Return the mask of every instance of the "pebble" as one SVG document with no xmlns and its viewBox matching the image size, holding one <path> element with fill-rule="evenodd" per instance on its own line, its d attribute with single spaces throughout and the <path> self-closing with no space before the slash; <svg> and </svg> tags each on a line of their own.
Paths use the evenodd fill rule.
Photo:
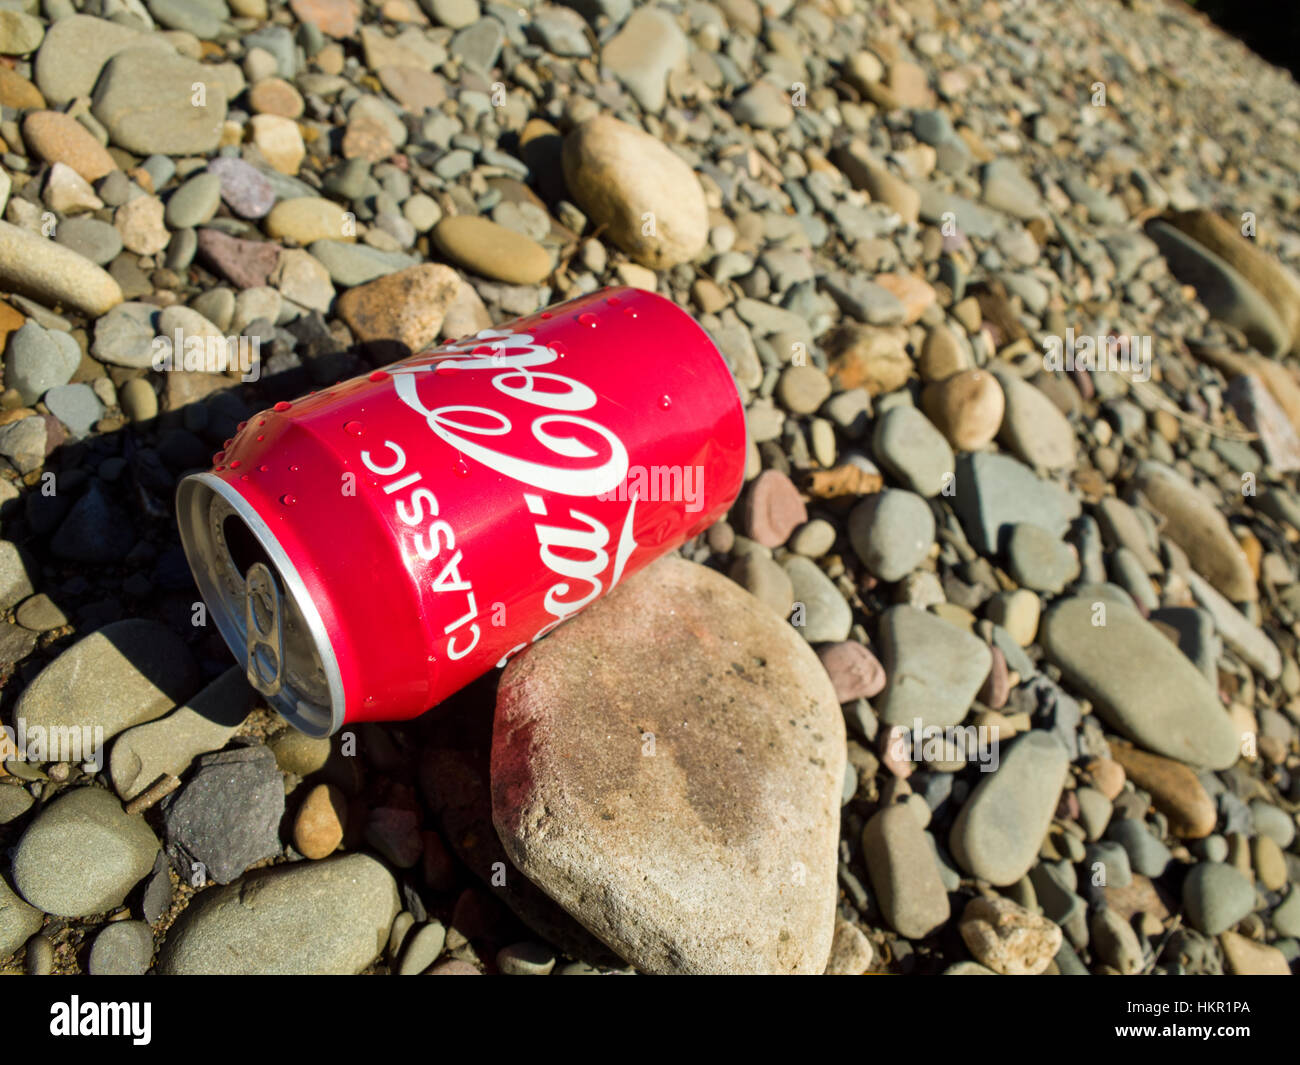
<svg viewBox="0 0 1300 1065">
<path fill-rule="evenodd" d="M 98 266 L 106 266 L 121 253 L 123 246 L 120 235 L 112 225 L 96 218 L 84 216 L 65 218 L 58 228 L 55 237 L 58 243 L 76 252 Z"/>
<path fill-rule="evenodd" d="M 88 968 L 91 975 L 124 976 L 143 975 L 150 966 L 154 949 L 154 943 L 151 929 L 144 921 L 124 920 L 108 924 L 95 937 L 88 959 Z"/>
<path fill-rule="evenodd" d="M 504 975 L 549 975 L 553 970 L 557 960 L 554 952 L 540 942 L 521 942 L 502 948 L 497 954 L 497 966 Z"/>
<path fill-rule="evenodd" d="M 158 720 L 129 728 L 118 737 L 111 752 L 109 768 L 114 788 L 123 800 L 130 800 L 165 774 L 181 776 L 197 756 L 224 747 L 252 709 L 253 694 L 241 668 L 232 666 L 185 703 Z"/>
<path fill-rule="evenodd" d="M 221 157 L 211 161 L 207 168 L 208 173 L 216 175 L 220 183 L 220 197 L 233 213 L 243 218 L 255 220 L 265 217 L 275 203 L 276 195 L 271 181 L 260 171 L 244 160 L 230 157 Z"/>
<path fill-rule="evenodd" d="M 1230 972 L 1234 975 L 1272 975 L 1287 976 L 1292 975 L 1287 956 L 1275 946 L 1260 943 L 1234 932 L 1225 931 L 1218 937 Z"/>
<path fill-rule="evenodd" d="M 788 477 L 776 470 L 765 470 L 751 483 L 741 508 L 741 526 L 752 540 L 766 547 L 773 548 L 784 544 L 793 531 L 808 520 L 807 510 L 800 494 Z"/>
<path fill-rule="evenodd" d="M 74 339 L 66 333 L 46 330 L 34 320 L 29 320 L 10 334 L 5 352 L 4 385 L 17 390 L 24 404 L 33 404 L 51 389 L 64 385 L 70 380 L 80 364 L 81 353 Z"/>
<path fill-rule="evenodd" d="M 140 155 L 202 155 L 217 149 L 227 112 L 227 93 L 218 79 L 211 76 L 212 68 L 180 55 L 129 48 L 110 57 L 96 83 L 92 104 L 93 115 L 106 129 L 113 145 Z M 202 97 L 196 96 L 194 84 L 204 85 Z"/>
<path fill-rule="evenodd" d="M 395 342 L 407 351 L 393 353 L 399 355 L 422 350 L 435 340 L 461 285 L 459 276 L 446 265 L 425 263 L 403 269 L 350 289 L 338 299 L 338 312 L 360 342 L 377 344 Z"/>
<path fill-rule="evenodd" d="M 991 652 L 985 643 L 948 622 L 913 606 L 900 605 L 889 608 L 880 619 L 879 651 L 889 681 L 875 706 L 880 719 L 888 724 L 911 728 L 918 718 L 924 728 L 954 726 L 964 718 L 991 668 Z"/>
<path fill-rule="evenodd" d="M 398 970 L 399 975 L 417 975 L 426 971 L 437 959 L 443 951 L 447 936 L 446 928 L 437 920 L 426 923 L 407 936 Z"/>
<path fill-rule="evenodd" d="M 336 785 L 321 783 L 312 788 L 303 802 L 295 819 L 293 830 L 293 840 L 295 848 L 305 857 L 311 859 L 325 858 L 337 850 L 342 841 L 347 821 L 347 803 L 345 794 Z"/>
<path fill-rule="evenodd" d="M 84 786 L 66 793 L 41 810 L 20 838 L 14 853 L 12 870 L 15 887 L 28 902 L 47 913 L 68 917 L 80 917 L 101 913 L 120 905 L 130 890 L 151 870 L 160 845 L 143 818 L 126 814 L 111 793 L 93 786 Z M 77 869 L 76 877 L 67 876 L 68 869 Z"/>
<path fill-rule="evenodd" d="M 760 554 L 755 553 L 736 559 L 733 563 L 729 572 L 731 578 L 768 606 L 782 618 L 787 618 L 794 602 L 794 589 L 790 577 L 782 567 L 770 558 Z"/>
<path fill-rule="evenodd" d="M 966 905 L 960 920 L 959 928 L 962 939 L 976 960 L 994 972 L 1003 975 L 1038 975 L 1048 968 L 1061 945 L 1063 937 L 1061 929 L 1045 918 L 1035 914 L 1007 898 L 979 896 L 973 899 Z"/>
<path fill-rule="evenodd" d="M 165 220 L 168 228 L 173 230 L 191 228 L 213 219 L 220 205 L 222 185 L 220 175 L 206 171 L 191 178 L 173 193 L 166 203 Z"/>
<path fill-rule="evenodd" d="M 1256 601 L 1258 593 L 1254 578 L 1244 553 L 1219 508 L 1194 485 L 1170 467 L 1148 459 L 1137 466 L 1133 483 L 1157 514 L 1164 518 L 1166 535 L 1185 552 L 1193 568 L 1228 599 L 1237 602 Z"/>
<path fill-rule="evenodd" d="M 131 726 L 153 720 L 184 701 L 198 686 L 198 671 L 193 656 L 182 640 L 159 623 L 142 618 L 112 622 L 66 648 L 30 682 L 17 701 L 15 715 L 25 718 L 28 728 L 102 728 L 105 741 Z"/>
<path fill-rule="evenodd" d="M 809 643 L 834 642 L 846 639 L 852 626 L 852 612 L 847 602 L 824 572 L 811 560 L 798 556 L 790 556 L 782 565 L 791 582 L 796 611 L 803 610 L 792 618 L 792 622 Z"/>
<path fill-rule="evenodd" d="M 1190 661 L 1134 610 L 1117 603 L 1097 603 L 1084 597 L 1060 601 L 1047 613 L 1040 627 L 1040 640 L 1050 659 L 1060 667 L 1067 681 L 1092 700 L 1099 714 L 1113 727 L 1153 753 L 1198 766 L 1223 770 L 1237 761 L 1237 736 L 1213 689 Z"/>
<path fill-rule="evenodd" d="M 872 437 L 872 452 L 888 472 L 901 481 L 904 487 L 926 498 L 932 498 L 953 482 L 955 461 L 952 449 L 945 438 L 923 414 L 911 406 L 898 406 L 889 410 L 878 419 Z"/>
<path fill-rule="evenodd" d="M 854 641 L 843 641 L 819 647 L 817 653 L 832 682 L 838 701 L 842 704 L 861 698 L 874 698 L 884 687 L 887 680 L 884 669 L 874 654 L 861 643 Z"/>
<path fill-rule="evenodd" d="M 917 494 L 900 489 L 888 489 L 863 499 L 850 513 L 848 526 L 849 538 L 858 557 L 872 575 L 886 582 L 898 581 L 916 568 L 928 554 L 934 542 L 935 524 L 929 505 Z"/>
<path fill-rule="evenodd" d="M 1038 526 L 1026 523 L 1012 525 L 1007 541 L 1008 573 L 1018 584 L 1033 591 L 1058 594 L 1079 575 L 1079 562 L 1076 552 L 1068 545 Z"/>
<path fill-rule="evenodd" d="M 1122 846 L 1127 854 L 1130 866 L 1135 872 L 1148 877 L 1157 878 L 1163 875 L 1172 859 L 1172 855 L 1168 847 L 1151 833 L 1142 822 L 1128 818 L 1119 818 L 1111 824 L 1107 833 L 1108 837 Z"/>
<path fill-rule="evenodd" d="M 1194 865 L 1183 881 L 1182 898 L 1188 919 L 1194 928 L 1207 935 L 1214 936 L 1230 929 L 1253 911 L 1255 904 L 1255 892 L 1250 882 L 1233 865 L 1217 862 L 1200 862 Z"/>
<path fill-rule="evenodd" d="M 12 891 L 5 878 L 0 877 L 0 957 L 8 957 L 21 948 L 30 938 L 40 931 L 43 921 L 42 911 L 30 905 Z"/>
<path fill-rule="evenodd" d="M 104 407 L 90 386 L 85 384 L 74 384 L 57 386 L 48 390 L 44 396 L 44 402 L 49 412 L 63 424 L 72 439 L 80 439 L 87 435 L 104 414 Z"/>
<path fill-rule="evenodd" d="M 948 895 L 941 881 L 934 853 L 927 841 L 923 829 L 907 804 L 882 807 L 867 823 L 862 833 L 862 850 L 879 905 L 887 923 L 899 934 L 910 939 L 923 939 L 947 921 L 950 915 Z"/>
<path fill-rule="evenodd" d="M 1134 975 L 1143 969 L 1143 951 L 1137 936 L 1130 924 L 1112 909 L 1105 909 L 1094 913 L 1090 925 L 1092 950 L 1098 959 L 1122 975 Z"/>
<path fill-rule="evenodd" d="M 688 52 L 687 39 L 670 14 L 655 8 L 638 8 L 615 35 L 604 44 L 601 50 L 601 65 L 618 79 L 646 112 L 659 112 L 664 106 L 668 73 L 686 59 Z"/>
<path fill-rule="evenodd" d="M 46 303 L 76 310 L 91 316 L 103 315 L 123 300 L 123 293 L 117 282 L 104 270 L 73 250 L 6 222 L 0 222 L 0 285 Z"/>
<path fill-rule="evenodd" d="M 692 260 L 704 250 L 710 224 L 704 194 L 692 168 L 661 141 L 633 126 L 601 114 L 578 125 L 564 140 L 562 158 L 565 179 L 571 194 L 593 224 L 602 227 L 606 236 L 641 265 L 658 271 Z M 655 22 L 668 16 L 651 9 L 639 10 L 622 30 L 626 34 L 637 20 Z"/>
<path fill-rule="evenodd" d="M 315 975 L 360 973 L 376 959 L 400 908 L 397 886 L 383 863 L 366 854 L 350 854 L 315 862 L 294 863 L 252 872 L 236 883 L 204 891 L 195 898 L 170 928 L 159 956 L 158 971 L 165 975 Z M 258 905 L 248 906 L 245 900 L 255 895 Z"/>
<path fill-rule="evenodd" d="M 1049 471 L 1073 469 L 1077 463 L 1077 446 L 1073 427 L 1055 404 L 1040 390 L 1032 384 L 1007 372 L 997 372 L 996 376 L 1005 397 L 1005 410 L 998 434 L 999 441 L 1021 460 L 1029 465 Z"/>
<path fill-rule="evenodd" d="M 510 662 L 501 680 L 494 733 L 500 738 L 531 736 L 525 747 L 498 741 L 492 751 L 494 822 L 513 863 L 639 970 L 654 972 L 823 972 L 833 934 L 838 810 L 844 770 L 843 724 L 835 694 L 810 648 L 767 610 L 760 610 L 736 586 L 708 569 L 668 556 L 625 581 L 616 591 Z M 671 781 L 690 765 L 711 765 L 688 800 Z M 661 854 L 653 886 L 625 855 Z M 638 677 L 636 702 L 602 696 L 605 686 L 622 690 L 628 677 Z M 645 890 L 670 891 L 679 904 L 665 909 L 644 898 Z M 801 888 L 792 892 L 783 880 L 792 863 L 799 863 Z M 601 728 L 588 728 L 582 708 L 601 706 Z M 681 723 L 682 698 L 695 704 L 688 736 Z M 609 714 L 623 707 L 632 716 L 625 727 L 616 726 Z M 539 834 L 532 812 L 544 806 L 551 812 Z M 619 765 L 616 788 L 606 785 L 606 767 Z M 655 757 L 642 755 L 646 733 L 654 735 Z M 758 911 L 773 918 L 757 926 L 743 917 Z M 656 633 L 654 641 L 629 637 L 629 631 Z M 744 860 L 733 843 L 742 835 L 747 841 Z M 742 922 L 752 930 L 745 938 L 733 933 Z M 630 730 L 635 744 L 615 738 Z M 576 663 L 602 662 L 598 671 Z"/>
<path fill-rule="evenodd" d="M 809 414 L 815 412 L 830 395 L 832 390 L 831 384 L 824 373 L 813 366 L 788 366 L 782 373 L 777 385 L 776 396 L 785 409 L 795 414 Z"/>
<path fill-rule="evenodd" d="M 960 866 L 972 875 L 997 886 L 1008 886 L 1023 878 L 1038 857 L 1039 846 L 1052 820 L 1065 780 L 1069 754 L 1049 732 L 1035 728 L 1003 749 L 996 772 L 983 776 L 956 817 L 949 841 L 950 850 Z"/>
<path fill-rule="evenodd" d="M 926 386 L 922 394 L 922 405 L 926 414 L 956 451 L 978 451 L 989 445 L 1000 430 L 1005 408 L 1005 397 L 996 377 L 984 370 L 969 370 L 957 373 Z"/>
<path fill-rule="evenodd" d="M 550 274 L 553 266 L 550 256 L 542 246 L 522 234 L 482 217 L 458 216 L 443 219 L 433 229 L 429 237 L 439 252 L 457 266 L 481 276 L 511 284 L 528 285 L 540 283 Z"/>
<path fill-rule="evenodd" d="M 999 551 L 1012 525 L 1023 522 L 1036 525 L 1058 536 L 1063 536 L 1071 523 L 1082 512 L 1079 500 L 1054 482 L 1039 480 L 1030 468 L 1008 456 L 994 453 L 982 453 L 961 457 L 957 463 L 955 508 L 972 546 L 986 555 L 994 555 Z"/>
<path fill-rule="evenodd" d="M 218 884 L 229 884 L 255 862 L 280 855 L 279 824 L 284 812 L 284 786 L 273 754 L 266 746 L 258 745 L 198 756 L 197 767 L 181 790 L 168 797 L 163 808 L 168 853 L 183 878 L 189 880 L 197 867 Z"/>
<path fill-rule="evenodd" d="M 274 238 L 292 241 L 304 247 L 317 240 L 342 241 L 355 241 L 351 215 L 333 201 L 319 197 L 300 197 L 278 202 L 266 216 L 264 225 L 268 234 Z"/>
</svg>

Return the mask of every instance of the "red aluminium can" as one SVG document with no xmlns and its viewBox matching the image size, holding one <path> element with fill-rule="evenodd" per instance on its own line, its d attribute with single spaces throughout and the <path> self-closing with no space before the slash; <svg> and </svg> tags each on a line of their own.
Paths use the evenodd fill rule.
<svg viewBox="0 0 1300 1065">
<path fill-rule="evenodd" d="M 350 723 L 415 717 L 542 636 L 645 565 L 703 531 L 731 507 L 744 481 L 745 425 L 742 403 L 726 363 L 704 330 L 671 301 L 639 289 L 618 288 L 590 294 L 262 412 L 243 424 L 209 471 L 185 477 L 176 494 L 180 534 L 194 577 L 218 628 L 253 684 L 284 717 L 305 732 L 323 737 Z"/>
</svg>

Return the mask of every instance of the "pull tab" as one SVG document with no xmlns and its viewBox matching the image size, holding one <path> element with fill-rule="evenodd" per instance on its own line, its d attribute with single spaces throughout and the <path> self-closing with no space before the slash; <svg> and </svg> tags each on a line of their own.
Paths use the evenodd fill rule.
<svg viewBox="0 0 1300 1065">
<path fill-rule="evenodd" d="M 247 676 L 251 685 L 265 696 L 272 697 L 280 692 L 283 679 L 283 635 L 281 621 L 281 594 L 273 572 L 261 561 L 250 566 L 245 576 L 246 589 L 245 608 L 246 630 Z"/>
</svg>

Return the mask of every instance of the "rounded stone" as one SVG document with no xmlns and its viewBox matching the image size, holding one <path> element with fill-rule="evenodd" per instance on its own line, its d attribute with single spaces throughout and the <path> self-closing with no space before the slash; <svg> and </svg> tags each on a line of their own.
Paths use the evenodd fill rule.
<svg viewBox="0 0 1300 1065">
<path fill-rule="evenodd" d="M 813 366 L 787 366 L 778 380 L 776 394 L 779 401 L 786 410 L 798 414 L 814 413 L 831 394 L 831 384 L 825 374 Z"/>
<path fill-rule="evenodd" d="M 148 923 L 137 920 L 111 922 L 96 936 L 89 955 L 88 966 L 90 975 L 129 976 L 145 974 L 151 962 L 154 948 L 152 932 Z"/>
<path fill-rule="evenodd" d="M 691 261 L 705 249 L 709 230 L 709 215 L 704 193 L 692 168 L 662 141 L 633 126 L 606 115 L 598 115 L 580 124 L 566 137 L 562 150 L 563 173 L 570 192 L 594 225 L 604 227 L 606 236 L 643 266 L 658 270 Z"/>
<path fill-rule="evenodd" d="M 1023 587 L 1034 591 L 1058 594 L 1078 576 L 1080 566 L 1077 554 L 1065 541 L 1040 527 L 1027 523 L 1018 523 L 1012 527 L 1007 543 L 1008 569 L 1011 577 Z"/>
<path fill-rule="evenodd" d="M 105 912 L 120 904 L 128 893 L 152 869 L 160 844 L 142 817 L 127 815 L 116 798 L 105 790 L 88 785 L 67 793 L 45 808 L 27 828 L 16 847 L 13 864 L 14 885 L 26 900 L 45 912 L 68 917 L 78 917 Z M 75 868 L 77 876 L 67 875 Z"/>
<path fill-rule="evenodd" d="M 1255 904 L 1255 892 L 1249 880 L 1230 864 L 1214 862 L 1202 862 L 1195 865 L 1183 881 L 1182 896 L 1188 919 L 1194 928 L 1207 935 L 1217 935 L 1231 928 L 1253 911 Z"/>
<path fill-rule="evenodd" d="M 158 971 L 166 975 L 347 975 L 360 973 L 380 955 L 400 906 L 397 887 L 392 875 L 378 859 L 366 854 L 350 854 L 313 862 L 302 862 L 253 871 L 227 886 L 208 889 L 196 896 L 169 930 L 159 956 Z"/>
<path fill-rule="evenodd" d="M 509 661 L 498 691 L 491 762 L 493 823 L 511 861 L 527 876 L 636 968 L 647 972 L 822 972 L 830 955 L 835 913 L 839 810 L 845 762 L 844 722 L 832 687 L 814 653 L 792 629 L 723 575 L 669 555 L 624 581 L 609 595 Z M 786 878 L 793 862 L 801 869 L 799 890 L 791 891 Z"/>
<path fill-rule="evenodd" d="M 266 233 L 275 238 L 292 240 L 301 247 L 318 240 L 332 240 L 350 242 L 355 241 L 355 229 L 352 217 L 342 206 L 326 198 L 306 196 L 280 201 L 268 213 L 265 220 Z"/>
<path fill-rule="evenodd" d="M 342 841 L 347 818 L 347 802 L 342 790 L 331 784 L 319 784 L 310 791 L 299 810 L 294 822 L 293 835 L 294 846 L 305 857 L 311 859 L 322 859 L 335 851 Z"/>
<path fill-rule="evenodd" d="M 955 459 L 949 443 L 927 417 L 914 407 L 902 405 L 888 410 L 878 419 L 873 433 L 872 448 L 875 456 L 887 470 L 901 481 L 904 487 L 926 498 L 938 495 L 954 479 Z"/>
<path fill-rule="evenodd" d="M 922 394 L 922 408 L 956 451 L 976 451 L 987 447 L 997 435 L 1003 419 L 1005 400 L 1001 386 L 992 374 L 982 370 L 967 370 L 926 386 Z"/>
<path fill-rule="evenodd" d="M 850 514 L 848 525 L 849 537 L 856 554 L 872 575 L 887 582 L 900 580 L 917 567 L 928 554 L 934 541 L 935 531 L 934 517 L 929 505 L 918 494 L 900 489 L 887 489 L 858 503 Z"/>
<path fill-rule="evenodd" d="M 460 267 L 487 278 L 512 284 L 528 285 L 541 283 L 552 271 L 551 255 L 538 243 L 525 235 L 482 217 L 470 216 L 443 218 L 431 231 L 431 240 L 441 254 Z"/>
<path fill-rule="evenodd" d="M 937 859 L 920 824 L 907 804 L 882 807 L 867 823 L 862 832 L 862 849 L 878 902 L 888 924 L 901 935 L 911 939 L 924 938 L 947 921 L 950 915 L 948 896 L 940 877 Z"/>
<path fill-rule="evenodd" d="M 981 778 L 955 820 L 948 843 L 955 859 L 970 874 L 997 886 L 1010 886 L 1026 874 L 1037 859 L 1039 848 L 1051 823 L 1065 780 L 1070 755 L 1053 735 L 1043 730 L 1032 730 L 1005 747 L 996 771 Z"/>
</svg>

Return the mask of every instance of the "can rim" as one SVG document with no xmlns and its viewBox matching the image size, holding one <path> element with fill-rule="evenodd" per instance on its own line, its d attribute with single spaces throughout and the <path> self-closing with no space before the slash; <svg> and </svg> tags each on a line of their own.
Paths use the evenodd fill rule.
<svg viewBox="0 0 1300 1065">
<path fill-rule="evenodd" d="M 245 673 L 249 668 L 244 632 L 235 616 L 232 604 L 217 584 L 207 558 L 206 520 L 196 520 L 199 510 L 215 493 L 245 525 L 269 557 L 307 626 L 329 688 L 329 724 L 322 728 L 319 719 L 301 712 L 297 699 L 269 698 L 274 709 L 298 730 L 320 739 L 340 730 L 345 720 L 345 693 L 341 672 L 323 619 L 297 568 L 262 517 L 236 489 L 210 471 L 184 477 L 177 489 L 178 526 L 183 548 L 202 597 L 208 606 L 223 638 Z"/>
</svg>

